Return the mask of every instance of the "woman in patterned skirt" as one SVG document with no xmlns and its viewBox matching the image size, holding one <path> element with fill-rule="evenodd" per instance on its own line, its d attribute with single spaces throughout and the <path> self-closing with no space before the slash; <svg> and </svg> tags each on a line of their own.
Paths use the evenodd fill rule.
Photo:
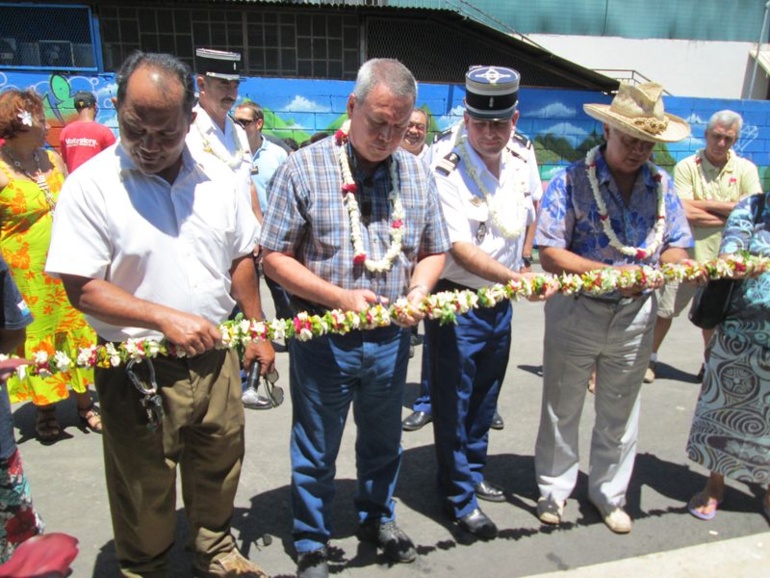
<svg viewBox="0 0 770 578">
<path fill-rule="evenodd" d="M 770 519 L 770 271 L 755 278 L 747 278 L 735 288 L 726 319 L 719 325 L 706 351 L 705 374 L 687 445 L 688 458 L 710 469 L 710 476 L 704 489 L 693 496 L 688 505 L 689 513 L 703 520 L 711 520 L 715 515 L 724 495 L 725 476 L 742 482 L 759 484 L 766 488 L 761 511 Z M 720 252 L 722 256 L 744 252 L 770 258 L 770 211 L 767 194 L 758 194 L 740 201 L 731 214 L 725 226 Z"/>
<path fill-rule="evenodd" d="M 43 351 L 51 356 L 57 351 L 65 351 L 73 361 L 79 348 L 95 344 L 95 334 L 88 326 L 83 315 L 71 306 L 61 282 L 45 274 L 44 269 L 50 240 L 54 207 L 67 170 L 59 154 L 42 149 L 48 128 L 41 99 L 33 90 L 10 89 L 0 93 L 0 138 L 6 139 L 0 150 L 0 250 L 11 271 L 12 276 L 34 316 L 34 322 L 28 327 L 26 340 L 14 353 L 33 360 L 37 352 Z M 45 378 L 29 375 L 23 379 L 13 376 L 7 384 L 12 403 L 30 398 L 37 407 L 36 432 L 41 441 L 50 442 L 59 438 L 62 431 L 55 414 L 55 403 L 68 397 L 68 385 L 75 391 L 78 414 L 84 425 L 93 431 L 101 431 L 101 421 L 88 392 L 88 386 L 93 380 L 93 370 L 74 369 Z"/>
</svg>

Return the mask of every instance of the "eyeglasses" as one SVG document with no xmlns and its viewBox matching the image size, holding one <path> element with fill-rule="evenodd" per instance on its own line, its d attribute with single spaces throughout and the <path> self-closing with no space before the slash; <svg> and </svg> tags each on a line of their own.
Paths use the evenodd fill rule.
<svg viewBox="0 0 770 578">
<path fill-rule="evenodd" d="M 256 119 L 244 119 L 234 118 L 233 121 L 242 127 L 245 128 L 250 125 L 256 121 Z"/>
</svg>

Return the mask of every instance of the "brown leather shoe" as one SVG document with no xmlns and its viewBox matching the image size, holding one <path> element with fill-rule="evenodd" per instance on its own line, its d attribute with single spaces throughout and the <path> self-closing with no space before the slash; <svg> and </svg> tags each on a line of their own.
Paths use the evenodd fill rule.
<svg viewBox="0 0 770 578">
<path fill-rule="evenodd" d="M 196 576 L 199 578 L 268 578 L 268 575 L 258 566 L 242 555 L 235 547 L 231 552 L 210 562 L 209 566 L 207 570 L 196 569 Z"/>
</svg>

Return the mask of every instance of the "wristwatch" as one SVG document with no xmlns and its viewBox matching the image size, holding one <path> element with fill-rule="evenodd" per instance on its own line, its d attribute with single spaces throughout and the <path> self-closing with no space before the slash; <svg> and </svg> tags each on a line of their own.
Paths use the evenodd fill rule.
<svg viewBox="0 0 770 578">
<path fill-rule="evenodd" d="M 522 259 L 524 267 L 530 268 L 532 265 L 532 256 L 530 255 L 528 256 L 522 256 Z"/>
</svg>

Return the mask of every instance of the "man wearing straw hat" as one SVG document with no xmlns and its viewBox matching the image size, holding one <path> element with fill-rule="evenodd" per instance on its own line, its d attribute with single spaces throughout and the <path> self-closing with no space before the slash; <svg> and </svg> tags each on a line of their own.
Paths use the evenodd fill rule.
<svg viewBox="0 0 770 578">
<path fill-rule="evenodd" d="M 630 533 L 632 521 L 624 509 L 626 492 L 632 472 L 638 435 L 639 393 L 650 355 L 657 304 L 650 287 L 634 286 L 599 296 L 557 294 L 545 304 L 544 383 L 541 418 L 535 453 L 535 467 L 540 496 L 537 506 L 537 517 L 546 524 L 560 524 L 566 503 L 575 486 L 578 473 L 578 430 L 588 379 L 595 365 L 597 369 L 595 407 L 596 415 L 591 444 L 588 496 L 607 526 L 616 533 Z M 648 83 L 637 86 L 622 84 L 611 105 L 584 104 L 586 114 L 603 122 L 604 144 L 589 151 L 584 159 L 577 161 L 555 176 L 543 197 L 535 240 L 543 267 L 547 272 L 579 274 L 607 268 L 632 271 L 644 266 L 683 261 L 693 241 L 682 205 L 674 190 L 672 179 L 649 160 L 655 143 L 676 142 L 688 136 L 691 130 L 685 120 L 664 112 L 661 85 Z"/>
</svg>

